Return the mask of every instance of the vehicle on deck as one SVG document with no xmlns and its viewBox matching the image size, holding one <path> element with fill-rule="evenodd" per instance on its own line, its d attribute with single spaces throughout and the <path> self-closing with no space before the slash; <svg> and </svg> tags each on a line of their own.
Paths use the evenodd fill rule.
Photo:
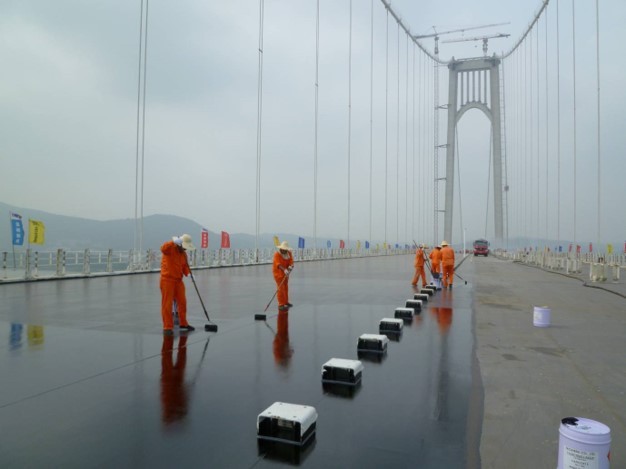
<svg viewBox="0 0 626 469">
<path fill-rule="evenodd" d="M 474 256 L 482 255 L 483 256 L 487 257 L 489 254 L 489 241 L 488 241 L 484 239 L 479 239 L 474 241 L 473 246 L 474 251 L 473 249 Z"/>
</svg>

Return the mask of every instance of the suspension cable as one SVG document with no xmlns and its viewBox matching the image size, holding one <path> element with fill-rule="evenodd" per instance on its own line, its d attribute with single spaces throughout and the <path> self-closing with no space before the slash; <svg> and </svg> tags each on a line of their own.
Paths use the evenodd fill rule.
<svg viewBox="0 0 626 469">
<path fill-rule="evenodd" d="M 320 11 L 319 6 L 320 0 L 317 0 L 316 11 L 316 55 L 315 78 L 315 118 L 314 141 L 314 208 L 313 212 L 314 218 L 314 225 L 313 229 L 314 233 L 314 248 L 317 252 L 317 207 L 318 163 L 318 124 L 319 108 L 318 103 L 319 81 L 319 46 L 320 42 L 319 27 L 319 13 Z"/>
<path fill-rule="evenodd" d="M 350 248 L 350 220 L 351 198 L 350 200 L 351 192 L 351 127 L 352 95 L 352 83 L 351 79 L 352 75 L 352 0 L 350 0 L 349 5 L 349 56 L 348 79 L 348 156 L 348 164 L 347 199 L 348 205 L 347 209 L 348 213 L 347 230 L 347 247 Z"/>
<path fill-rule="evenodd" d="M 487 238 L 487 234 L 489 213 L 489 203 L 491 178 L 492 168 L 492 160 L 493 154 L 492 150 L 493 130 L 493 126 L 490 126 L 489 148 L 488 167 L 487 197 L 486 202 L 486 212 L 485 221 L 484 238 Z M 460 192 L 460 181 L 459 183 L 459 194 Z M 459 173 L 459 179 L 460 177 L 460 171 Z M 462 216 L 461 219 L 462 222 Z"/>
<path fill-rule="evenodd" d="M 370 36 L 371 40 L 370 43 L 370 143 L 370 160 L 369 185 L 370 189 L 369 198 L 369 241 L 371 244 L 372 238 L 372 214 L 373 192 L 373 88 L 374 48 L 374 0 L 371 0 L 371 15 Z"/>
<path fill-rule="evenodd" d="M 597 85 L 597 162 L 597 214 L 597 241 L 598 247 L 601 240 L 601 225 L 602 221 L 601 210 L 601 202 L 600 198 L 601 192 L 601 116 L 600 85 L 600 53 L 599 18 L 599 0 L 596 0 L 596 51 Z"/>
<path fill-rule="evenodd" d="M 388 233 L 387 229 L 388 225 L 388 115 L 389 75 L 389 9 L 387 9 L 386 24 L 386 59 L 385 76 L 386 74 L 385 83 L 385 185 L 385 231 L 384 229 L 385 248 L 387 248 L 388 237 Z"/>
<path fill-rule="evenodd" d="M 559 0 L 557 0 L 556 7 L 556 26 L 557 38 L 556 42 L 557 68 L 557 205 L 557 239 L 559 246 L 561 242 L 560 231 L 560 198 L 561 194 L 560 183 L 560 177 L 561 173 L 560 169 L 561 155 L 561 140 L 560 103 L 560 44 L 559 21 Z"/>
<path fill-rule="evenodd" d="M 260 233 L 260 222 L 261 176 L 262 122 L 262 104 L 263 58 L 264 18 L 264 0 L 260 0 L 259 5 L 259 23 L 258 62 L 258 76 L 257 91 L 258 95 L 257 110 L 257 157 L 256 190 L 256 222 L 255 245 L 255 254 L 256 260 L 258 263 L 258 244 Z"/>
<path fill-rule="evenodd" d="M 573 149 L 574 172 L 573 183 L 574 194 L 573 198 L 574 202 L 573 224 L 574 244 L 576 247 L 578 242 L 577 237 L 577 217 L 576 219 L 577 211 L 577 147 L 576 143 L 577 139 L 577 123 L 576 78 L 576 63 L 575 18 L 575 0 L 572 0 L 572 42 L 573 50 L 572 48 L 573 66 L 573 124 L 574 128 Z"/>
</svg>

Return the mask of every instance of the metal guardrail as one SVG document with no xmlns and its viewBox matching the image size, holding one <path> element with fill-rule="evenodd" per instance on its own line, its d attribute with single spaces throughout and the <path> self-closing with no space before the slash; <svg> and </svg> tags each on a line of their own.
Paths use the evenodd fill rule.
<svg viewBox="0 0 626 469">
<path fill-rule="evenodd" d="M 581 276 L 584 270 L 586 275 L 588 269 L 588 277 L 591 282 L 603 282 L 610 281 L 614 283 L 619 283 L 621 278 L 620 273 L 621 269 L 626 269 L 626 255 L 622 254 L 613 254 L 607 255 L 599 253 L 588 253 L 584 254 L 572 253 L 557 253 L 549 251 L 497 251 L 496 254 L 500 257 L 539 267 L 548 270 L 559 271 L 567 274 Z"/>
<path fill-rule="evenodd" d="M 61 249 L 54 251 L 35 251 L 28 249 L 19 253 L 1 252 L 0 283 L 72 278 L 139 273 L 156 272 L 160 270 L 161 254 L 160 250 L 149 250 L 140 253 L 133 250 L 123 251 L 92 251 L 88 249 L 80 251 L 69 251 Z M 267 248 L 264 249 L 238 249 L 198 250 L 188 253 L 189 265 L 194 269 L 228 267 L 267 264 L 272 262 L 275 249 Z M 295 262 L 322 260 L 330 260 L 376 256 L 397 255 L 412 253 L 411 249 L 395 249 L 294 249 L 293 254 Z"/>
</svg>

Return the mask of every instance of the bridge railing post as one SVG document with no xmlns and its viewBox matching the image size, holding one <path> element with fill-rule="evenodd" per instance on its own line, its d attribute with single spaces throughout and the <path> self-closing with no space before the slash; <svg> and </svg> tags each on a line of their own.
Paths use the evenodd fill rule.
<svg viewBox="0 0 626 469">
<path fill-rule="evenodd" d="M 90 275 L 90 252 L 89 248 L 84 250 L 83 259 L 83 275 L 87 275 L 86 276 Z"/>
</svg>

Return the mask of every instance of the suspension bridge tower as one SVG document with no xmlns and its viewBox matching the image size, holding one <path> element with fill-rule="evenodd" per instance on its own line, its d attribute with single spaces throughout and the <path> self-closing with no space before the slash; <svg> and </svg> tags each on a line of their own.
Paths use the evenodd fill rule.
<svg viewBox="0 0 626 469">
<path fill-rule="evenodd" d="M 499 71 L 500 59 L 494 57 L 487 57 L 457 60 L 453 59 L 448 63 L 449 73 L 449 88 L 445 189 L 444 238 L 448 243 L 452 241 L 453 208 L 455 161 L 456 127 L 463 114 L 473 108 L 481 110 L 491 122 L 493 183 L 495 236 L 497 241 L 503 241 L 503 195 L 501 113 L 500 98 L 500 84 Z"/>
</svg>

